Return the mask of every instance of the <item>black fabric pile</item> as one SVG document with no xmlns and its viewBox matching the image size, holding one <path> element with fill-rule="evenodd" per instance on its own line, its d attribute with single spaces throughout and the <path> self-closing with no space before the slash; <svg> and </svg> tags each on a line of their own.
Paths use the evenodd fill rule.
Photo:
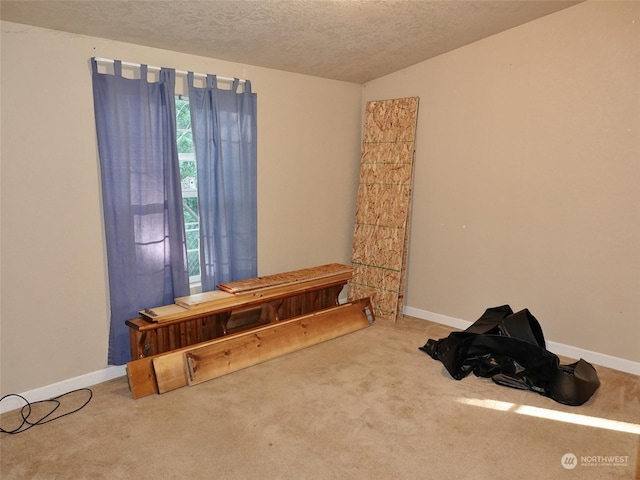
<svg viewBox="0 0 640 480">
<path fill-rule="evenodd" d="M 570 365 L 561 365 L 558 357 L 545 349 L 545 341 L 541 327 L 535 317 L 526 309 L 514 313 L 509 305 L 488 308 L 481 317 L 464 331 L 451 333 L 448 337 L 439 340 L 429 339 L 425 345 L 418 348 L 435 359 L 441 361 L 452 377 L 457 380 L 464 378 L 472 372 L 479 377 L 491 378 L 496 384 L 536 392 L 563 404 L 577 406 L 586 402 L 598 388 L 600 384 L 597 373 L 591 364 L 582 359 Z"/>
</svg>

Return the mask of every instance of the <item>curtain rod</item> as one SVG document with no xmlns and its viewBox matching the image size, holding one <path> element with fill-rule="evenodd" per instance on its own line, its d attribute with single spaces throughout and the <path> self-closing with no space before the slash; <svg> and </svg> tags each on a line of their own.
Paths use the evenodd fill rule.
<svg viewBox="0 0 640 480">
<path fill-rule="evenodd" d="M 114 59 L 103 58 L 99 57 L 94 57 L 95 62 L 110 63 L 115 63 Z M 142 64 L 130 62 L 121 61 L 122 66 L 134 67 L 139 68 Z M 236 79 L 232 77 L 216 76 L 217 79 L 221 81 L 233 82 Z M 189 73 L 186 71 L 176 69 L 175 72 L 176 74 L 185 76 Z M 148 70 L 160 71 L 161 67 L 147 65 Z M 196 73 L 194 71 L 194 76 L 199 77 L 206 78 L 208 74 Z M 247 80 L 243 79 L 239 79 L 239 83 L 243 83 Z"/>
</svg>

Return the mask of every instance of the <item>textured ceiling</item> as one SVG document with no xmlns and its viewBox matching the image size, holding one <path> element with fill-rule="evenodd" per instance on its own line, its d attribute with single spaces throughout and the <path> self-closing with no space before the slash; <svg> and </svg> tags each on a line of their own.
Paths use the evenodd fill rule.
<svg viewBox="0 0 640 480">
<path fill-rule="evenodd" d="M 568 7 L 580 1 L 506 0 L 171 0 L 1 0 L 0 16 L 2 20 L 199 55 L 224 60 L 358 83 L 364 83 L 497 33 Z"/>
</svg>

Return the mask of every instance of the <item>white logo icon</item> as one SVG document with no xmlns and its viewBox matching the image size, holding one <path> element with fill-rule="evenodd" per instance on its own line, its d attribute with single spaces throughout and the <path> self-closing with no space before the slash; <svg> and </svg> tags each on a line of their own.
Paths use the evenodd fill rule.
<svg viewBox="0 0 640 480">
<path fill-rule="evenodd" d="M 561 461 L 563 468 L 570 470 L 570 469 L 574 469 L 577 465 L 577 456 L 572 453 L 567 453 L 562 456 Z"/>
</svg>

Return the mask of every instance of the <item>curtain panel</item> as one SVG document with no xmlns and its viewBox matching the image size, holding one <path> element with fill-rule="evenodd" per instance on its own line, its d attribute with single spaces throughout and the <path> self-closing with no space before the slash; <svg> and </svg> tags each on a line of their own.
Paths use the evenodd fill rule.
<svg viewBox="0 0 640 480">
<path fill-rule="evenodd" d="M 200 222 L 200 259 L 203 291 L 215 290 L 217 284 L 257 276 L 257 97 L 251 90 L 251 83 L 247 80 L 239 91 L 239 80 L 235 79 L 230 89 L 218 88 L 216 75 L 207 75 L 205 87 L 194 87 L 194 75 L 190 72 L 188 76 L 188 93 L 191 112 L 192 131 L 196 157 Z"/>
<path fill-rule="evenodd" d="M 189 287 L 176 134 L 175 103 L 175 70 L 161 68 L 158 82 L 148 82 L 146 65 L 140 65 L 140 80 L 122 77 L 121 61 L 114 61 L 114 75 L 98 73 L 97 62 L 92 58 L 92 75 L 99 158 L 100 162 L 111 310 L 108 360 L 110 365 L 122 365 L 130 360 L 129 335 L 125 320 L 139 316 L 138 311 L 146 308 L 173 303 L 175 297 L 189 295 Z"/>
</svg>

